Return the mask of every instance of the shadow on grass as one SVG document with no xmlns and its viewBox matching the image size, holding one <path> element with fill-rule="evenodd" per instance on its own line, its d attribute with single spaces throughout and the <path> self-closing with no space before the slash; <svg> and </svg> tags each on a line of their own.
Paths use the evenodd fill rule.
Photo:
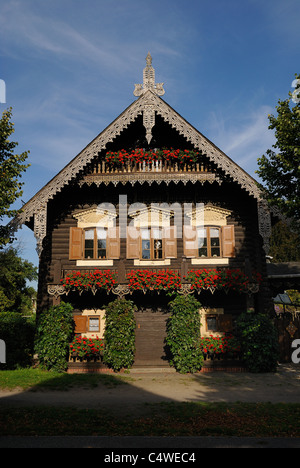
<svg viewBox="0 0 300 468">
<path fill-rule="evenodd" d="M 300 437 L 299 370 L 289 368 L 272 375 L 235 374 L 223 373 L 184 375 L 174 373 L 146 374 L 54 374 L 48 373 L 28 389 L 3 393 L 0 393 L 0 436 L 9 435 L 27 435 L 51 436 L 55 435 L 124 436 L 216 436 Z M 281 394 L 293 393 L 295 399 L 291 405 L 288 398 L 280 400 Z M 0 381 L 4 379 L 3 374 L 9 371 L 2 371 L 0 375 Z"/>
</svg>

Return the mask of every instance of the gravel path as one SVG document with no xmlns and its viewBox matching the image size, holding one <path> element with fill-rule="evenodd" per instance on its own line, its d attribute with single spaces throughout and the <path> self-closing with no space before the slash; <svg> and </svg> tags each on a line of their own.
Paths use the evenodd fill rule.
<svg viewBox="0 0 300 468">
<path fill-rule="evenodd" d="M 147 403 L 170 402 L 243 402 L 300 403 L 300 365 L 280 365 L 278 371 L 274 374 L 229 373 L 223 372 L 217 372 L 204 374 L 184 375 L 169 371 L 133 371 L 128 374 L 112 374 L 116 380 L 116 384 L 109 385 L 101 383 L 94 389 L 74 388 L 67 391 L 42 391 L 34 388 L 29 391 L 24 391 L 17 389 L 10 391 L 0 391 L 0 406 L 38 406 L 42 405 L 53 406 L 74 406 L 78 408 L 106 408 L 119 413 L 138 414 L 145 411 Z"/>
</svg>

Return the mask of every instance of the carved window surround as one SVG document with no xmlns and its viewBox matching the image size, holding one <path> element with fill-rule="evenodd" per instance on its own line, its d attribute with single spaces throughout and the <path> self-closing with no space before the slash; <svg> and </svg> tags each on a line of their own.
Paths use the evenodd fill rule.
<svg viewBox="0 0 300 468">
<path fill-rule="evenodd" d="M 98 227 L 106 227 L 104 228 L 114 227 L 117 216 L 116 209 L 111 205 L 105 209 L 98 207 L 84 210 L 80 212 L 73 215 L 74 218 L 77 219 L 77 227 L 83 228 L 83 229 L 87 228 Z"/>
</svg>

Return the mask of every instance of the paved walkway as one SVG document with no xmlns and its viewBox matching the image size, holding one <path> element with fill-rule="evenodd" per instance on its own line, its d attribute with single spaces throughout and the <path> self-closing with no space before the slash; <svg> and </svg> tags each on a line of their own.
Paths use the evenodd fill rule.
<svg viewBox="0 0 300 468">
<path fill-rule="evenodd" d="M 169 370 L 154 369 L 134 370 L 128 374 L 110 374 L 109 386 L 105 380 L 93 389 L 75 388 L 68 391 L 43 391 L 37 387 L 28 391 L 17 390 L 11 391 L 0 391 L 0 406 L 63 406 L 74 406 L 80 408 L 106 408 L 120 415 L 138 415 L 147 414 L 150 410 L 146 403 L 171 402 L 239 402 L 300 403 L 300 365 L 281 365 L 275 374 L 226 373 L 219 372 L 191 375 L 181 375 Z M 193 437 L 158 438 L 148 437 L 0 437 L 0 448 L 101 448 L 103 453 L 111 453 L 110 449 L 126 449 L 130 453 L 139 448 L 146 449 L 155 448 L 163 450 L 168 448 L 173 452 L 180 449 L 223 448 L 300 448 L 300 439 L 245 438 Z"/>
<path fill-rule="evenodd" d="M 97 387 L 92 389 L 74 388 L 67 391 L 47 391 L 41 390 L 37 387 L 29 391 L 23 391 L 19 389 L 12 391 L 0 391 L 0 406 L 37 406 L 41 405 L 60 406 L 75 406 L 79 408 L 107 408 L 118 413 L 143 414 L 146 410 L 146 403 L 171 402 L 234 402 L 238 401 L 243 402 L 300 403 L 300 365 L 279 365 L 278 373 L 270 374 L 233 373 L 218 372 L 190 375 L 182 375 L 169 370 L 162 371 L 158 369 L 146 370 L 135 370 L 127 374 L 111 374 L 110 384 L 104 381 Z"/>
</svg>

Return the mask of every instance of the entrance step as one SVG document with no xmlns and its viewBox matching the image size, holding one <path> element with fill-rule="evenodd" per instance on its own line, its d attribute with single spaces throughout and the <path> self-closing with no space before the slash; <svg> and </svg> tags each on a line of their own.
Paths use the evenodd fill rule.
<svg viewBox="0 0 300 468">
<path fill-rule="evenodd" d="M 174 368 L 166 367 L 150 367 L 152 366 L 142 367 L 135 366 L 129 370 L 130 375 L 131 374 L 140 373 L 176 373 L 176 371 Z"/>
</svg>

